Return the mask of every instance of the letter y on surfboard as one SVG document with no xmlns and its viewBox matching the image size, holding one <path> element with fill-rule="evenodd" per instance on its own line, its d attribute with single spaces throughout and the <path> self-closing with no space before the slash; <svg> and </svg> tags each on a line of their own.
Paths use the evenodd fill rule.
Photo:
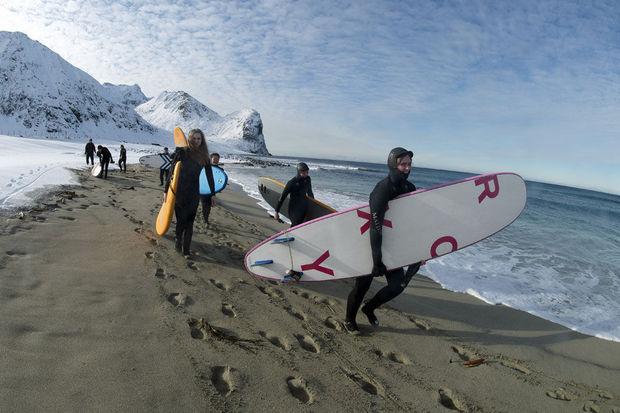
<svg viewBox="0 0 620 413">
<path fill-rule="evenodd" d="M 524 208 L 526 201 L 526 188 L 523 179 L 514 173 L 498 173 L 477 176 L 405 194 L 389 202 L 389 208 L 384 217 L 382 251 L 384 263 L 388 270 L 405 266 L 444 255 L 473 244 L 493 235 L 516 220 Z M 363 276 L 371 273 L 372 259 L 369 239 L 371 215 L 368 204 L 323 216 L 274 235 L 255 246 L 246 254 L 244 263 L 248 272 L 259 277 L 285 281 L 288 273 L 293 272 L 300 281 L 324 281 Z M 286 238 L 290 242 L 277 242 Z"/>
</svg>

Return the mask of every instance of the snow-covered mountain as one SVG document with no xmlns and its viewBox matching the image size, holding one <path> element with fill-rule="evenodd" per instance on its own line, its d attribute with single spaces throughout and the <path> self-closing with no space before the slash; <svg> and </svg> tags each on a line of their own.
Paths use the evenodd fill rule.
<svg viewBox="0 0 620 413">
<path fill-rule="evenodd" d="M 201 128 L 208 138 L 212 150 L 228 153 L 247 152 L 264 155 L 269 155 L 262 132 L 262 122 L 259 113 L 250 109 L 242 110 L 223 117 L 184 92 L 164 92 L 149 101 L 138 85 L 115 85 L 108 83 L 101 84 L 87 73 L 71 65 L 54 52 L 40 43 L 32 40 L 20 32 L 0 32 L 0 134 L 26 137 L 77 140 L 83 141 L 86 137 L 107 141 L 121 141 L 139 143 L 156 143 L 168 145 L 172 142 L 171 132 L 177 125 L 187 132 L 193 128 Z"/>
<path fill-rule="evenodd" d="M 104 86 L 85 72 L 71 65 L 50 49 L 18 32 L 0 32 L 0 132 L 13 135 L 59 139 L 83 139 L 87 136 L 98 139 L 148 143 L 153 142 L 164 142 L 170 139 L 168 134 L 141 118 L 129 103 L 146 99 L 137 86 Z"/>
<path fill-rule="evenodd" d="M 135 107 L 149 100 L 144 94 L 141 89 L 137 84 L 131 85 L 115 85 L 107 82 L 102 84 L 108 94 L 108 99 L 131 107 Z"/>
<path fill-rule="evenodd" d="M 223 117 L 200 102 L 185 92 L 181 91 L 170 92 L 164 91 L 160 95 L 137 107 L 136 111 L 146 120 L 160 128 L 172 131 L 177 125 L 187 132 L 194 128 L 200 128 L 205 134 L 212 149 L 222 152 L 246 152 L 263 155 L 269 155 L 265 142 L 262 130 L 262 121 L 259 113 L 251 109 L 245 109 Z"/>
</svg>

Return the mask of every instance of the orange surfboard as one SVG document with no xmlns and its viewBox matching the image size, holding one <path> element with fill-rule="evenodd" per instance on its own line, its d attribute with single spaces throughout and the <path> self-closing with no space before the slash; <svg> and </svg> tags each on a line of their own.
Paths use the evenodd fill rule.
<svg viewBox="0 0 620 413">
<path fill-rule="evenodd" d="M 177 162 L 172 173 L 173 173 L 167 193 L 166 200 L 162 205 L 158 214 L 155 227 L 157 235 L 161 236 L 165 235 L 169 228 L 172 220 L 176 198 L 176 192 L 178 185 L 178 178 L 180 174 L 181 166 L 181 162 Z"/>
</svg>

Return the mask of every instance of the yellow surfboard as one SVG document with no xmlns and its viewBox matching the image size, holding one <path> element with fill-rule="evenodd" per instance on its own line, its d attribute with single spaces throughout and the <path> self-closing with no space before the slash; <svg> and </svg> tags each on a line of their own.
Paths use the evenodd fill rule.
<svg viewBox="0 0 620 413">
<path fill-rule="evenodd" d="M 173 217 L 176 198 L 176 194 L 181 167 L 181 162 L 177 162 L 174 167 L 170 184 L 167 192 L 166 201 L 162 205 L 158 214 L 155 225 L 156 233 L 160 236 L 165 235 L 169 228 Z M 183 131 L 180 127 L 176 127 L 173 134 L 175 146 L 183 148 L 188 146 L 188 143 Z"/>
<path fill-rule="evenodd" d="M 180 127 L 176 127 L 174 130 L 174 142 L 176 147 L 187 147 L 188 143 L 183 131 Z"/>
<path fill-rule="evenodd" d="M 165 235 L 169 228 L 172 220 L 176 198 L 176 192 L 178 185 L 178 181 L 182 164 L 181 162 L 177 162 L 172 173 L 173 173 L 167 193 L 166 200 L 163 204 L 157 216 L 155 228 L 158 235 L 161 236 Z"/>
</svg>

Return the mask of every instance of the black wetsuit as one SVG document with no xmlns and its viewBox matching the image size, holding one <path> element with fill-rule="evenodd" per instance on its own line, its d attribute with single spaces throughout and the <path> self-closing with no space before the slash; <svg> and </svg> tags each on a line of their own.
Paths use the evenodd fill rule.
<svg viewBox="0 0 620 413">
<path fill-rule="evenodd" d="M 126 172 L 126 150 L 125 148 L 121 148 L 120 150 L 120 154 L 119 158 L 118 165 L 121 170 L 122 171 Z M 124 169 L 123 167 L 124 165 Z"/>
<path fill-rule="evenodd" d="M 201 195 L 200 197 L 201 201 L 202 211 L 204 223 L 208 225 L 208 222 L 212 206 L 212 198 L 216 195 Z M 222 167 L 218 165 L 220 168 Z"/>
<path fill-rule="evenodd" d="M 288 216 L 291 221 L 291 227 L 301 224 L 304 220 L 308 207 L 308 200 L 305 195 L 314 198 L 312 190 L 311 180 L 310 176 L 305 177 L 297 176 L 288 181 L 282 193 L 275 210 L 278 214 L 286 197 L 290 195 Z"/>
<path fill-rule="evenodd" d="M 389 201 L 400 195 L 417 190 L 415 185 L 408 181 L 405 175 L 396 170 L 391 170 L 389 175 L 377 184 L 371 193 L 369 202 L 371 215 L 370 240 L 374 267 L 382 265 L 382 253 L 381 249 L 382 239 L 383 220 Z M 412 277 L 419 270 L 420 262 L 408 267 L 406 274 L 402 267 L 385 272 L 388 285 L 382 288 L 365 306 L 368 310 L 373 311 L 381 305 L 396 297 L 405 289 Z M 354 287 L 348 296 L 346 321 L 354 322 L 361 303 L 373 280 L 373 274 L 356 278 Z"/>
<path fill-rule="evenodd" d="M 178 148 L 173 157 L 172 171 L 176 162 L 182 162 L 176 194 L 175 208 L 176 224 L 175 246 L 177 250 L 182 251 L 184 255 L 189 255 L 190 251 L 190 246 L 193 234 L 193 225 L 200 199 L 199 190 L 199 177 L 203 167 L 190 155 L 190 149 L 184 148 Z M 213 189 L 214 185 L 214 180 L 210 165 L 205 168 L 208 183 Z M 167 192 L 170 182 L 170 178 L 166 183 L 164 191 Z"/>
<path fill-rule="evenodd" d="M 86 145 L 85 149 L 86 161 L 87 165 L 89 164 L 89 160 L 90 160 L 90 164 L 94 166 L 94 155 L 96 151 L 96 147 L 95 146 L 92 142 L 88 142 Z"/>
<path fill-rule="evenodd" d="M 168 181 L 170 177 L 171 163 L 171 155 L 172 154 L 164 152 L 159 154 L 159 155 L 162 159 L 164 162 L 160 168 L 160 185 L 164 185 L 164 181 Z M 167 163 L 167 167 L 163 167 L 166 165 L 166 160 L 170 162 Z"/>
<path fill-rule="evenodd" d="M 107 179 L 108 168 L 109 166 L 110 161 L 112 161 L 112 156 L 110 152 L 107 147 L 103 147 L 98 151 L 97 152 L 97 156 L 99 157 L 101 166 L 101 172 L 99 176 L 105 178 L 103 179 Z"/>
</svg>

